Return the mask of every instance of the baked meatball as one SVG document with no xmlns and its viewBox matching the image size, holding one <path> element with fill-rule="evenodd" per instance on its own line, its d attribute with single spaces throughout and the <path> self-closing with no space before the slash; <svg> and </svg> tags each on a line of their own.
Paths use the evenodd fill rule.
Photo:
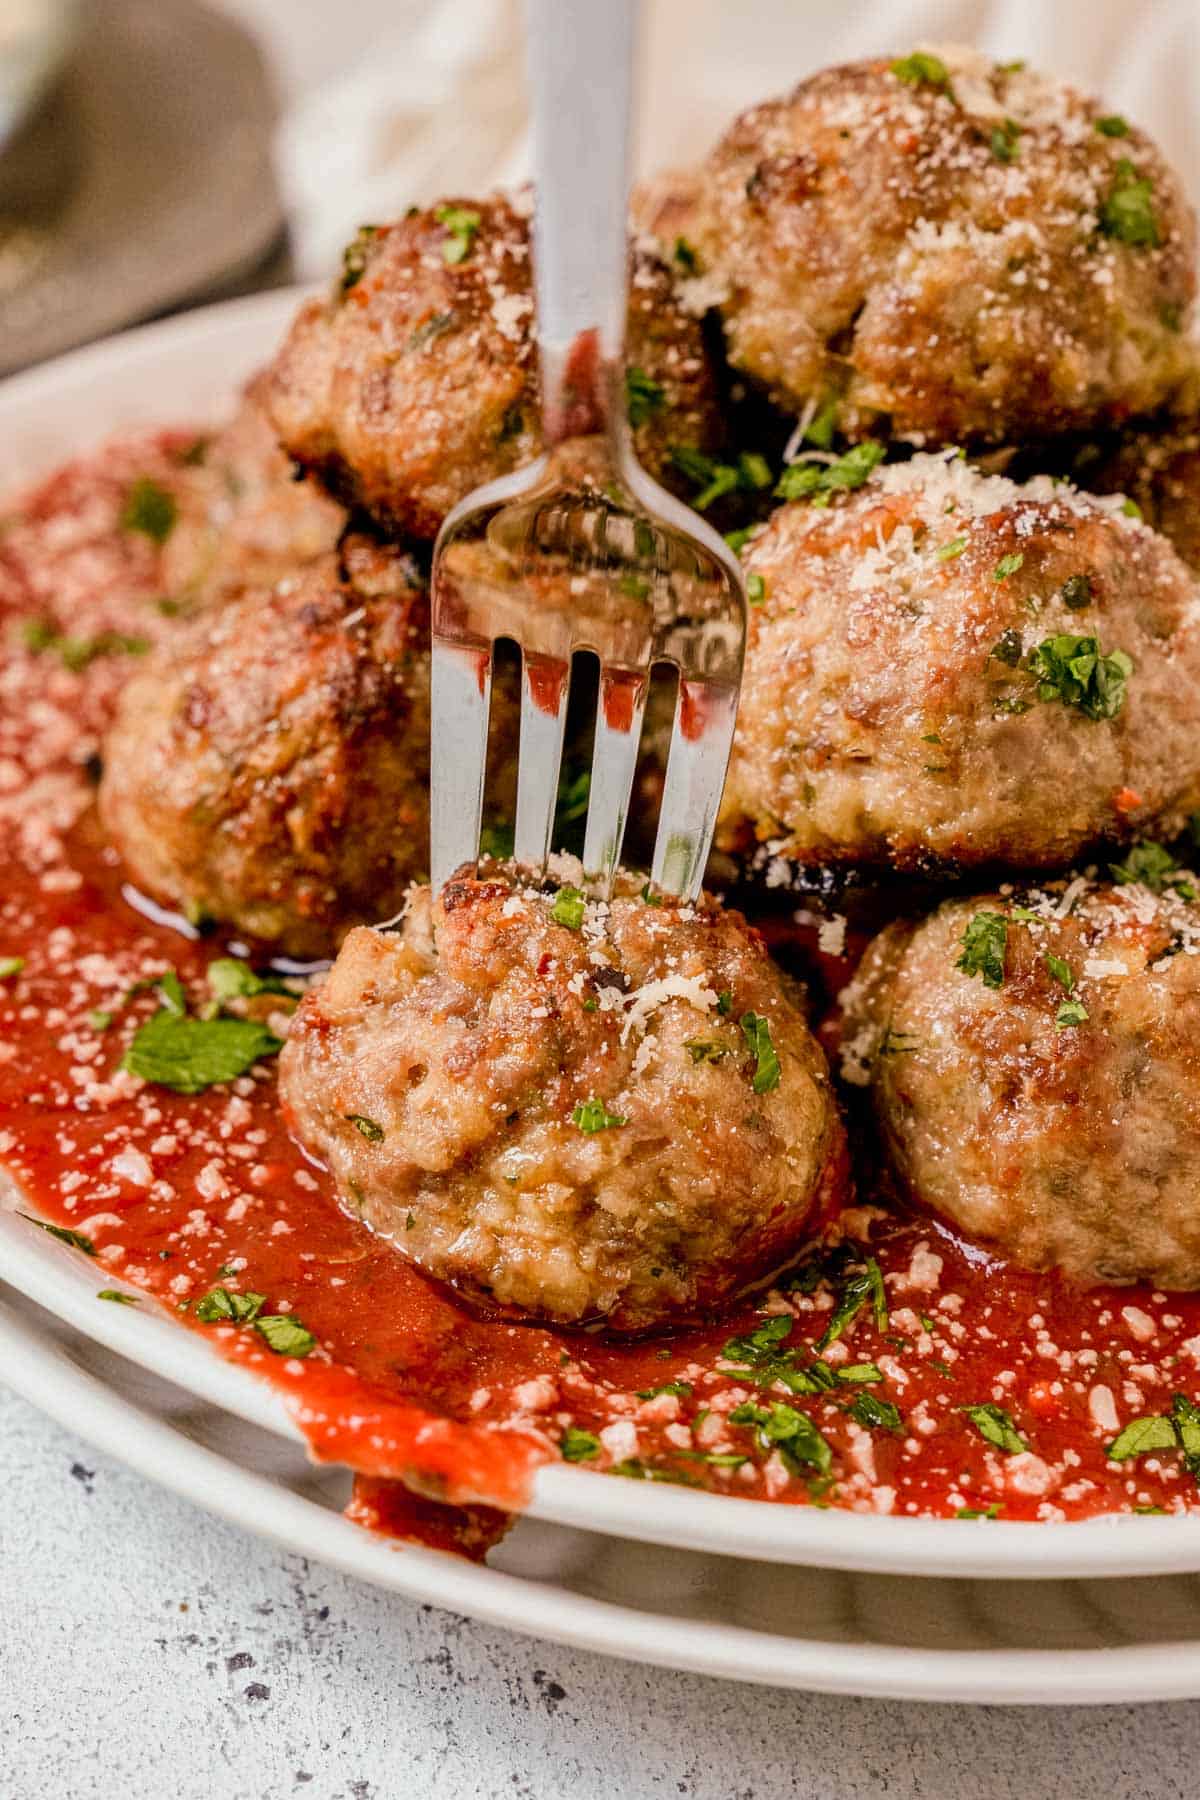
<svg viewBox="0 0 1200 1800">
<path fill-rule="evenodd" d="M 1055 1267 L 1085 1282 L 1146 1282 L 1165 1289 L 1200 1287 L 1200 887 L 1153 846 L 1130 854 L 1124 885 L 1078 879 L 1039 891 L 1001 892 L 947 903 L 922 924 L 890 926 L 874 944 L 844 999 L 849 1074 L 870 1083 L 886 1144 L 901 1178 L 917 1201 L 1019 1264 L 1036 1269 Z"/>
<path fill-rule="evenodd" d="M 508 865 L 490 864 L 477 877 L 459 874 L 437 895 L 414 889 L 400 933 L 352 932 L 327 979 L 305 998 L 279 1067 L 283 1104 L 299 1140 L 332 1170 L 344 1203 L 434 1276 L 528 1316 L 565 1323 L 602 1319 L 616 1330 L 635 1331 L 713 1306 L 788 1260 L 836 1197 L 842 1177 L 842 1134 L 823 1058 L 785 981 L 741 917 L 707 901 L 688 907 L 645 903 L 630 879 L 610 905 L 585 904 L 577 888 L 527 887 Z"/>
<path fill-rule="evenodd" d="M 252 592 L 197 620 L 155 654 L 126 687 L 104 750 L 100 803 L 102 821 L 140 889 L 192 917 L 225 923 L 294 957 L 328 954 L 352 923 L 394 915 L 412 878 L 428 865 L 428 597 L 408 559 L 353 538 L 344 545 L 344 567 L 330 555 L 270 590 Z"/>
<path fill-rule="evenodd" d="M 1164 535 L 1193 570 L 1200 573 L 1200 418 L 1180 422 L 1160 431 L 1129 432 L 1113 451 L 1097 460 L 1094 456 L 1080 462 L 1079 479 L 1084 485 L 1100 493 L 1124 493 L 1136 503 L 1147 523 Z"/>
<path fill-rule="evenodd" d="M 934 873 L 970 865 L 1063 866 L 1097 841 L 1178 829 L 1200 796 L 1196 695 L 1200 690 L 1200 607 L 1194 578 L 1165 541 L 1123 510 L 1120 499 L 1098 499 L 1044 477 L 1020 486 L 946 453 L 881 468 L 856 490 L 781 507 L 748 550 L 747 568 L 753 604 L 739 722 L 725 804 L 722 844 L 736 849 L 749 819 L 772 853 L 806 864 L 881 864 Z"/>
<path fill-rule="evenodd" d="M 297 470 L 281 449 L 261 402 L 262 376 L 250 382 L 231 421 L 207 440 L 197 442 L 186 482 L 187 499 L 164 546 L 164 577 L 169 597 L 185 610 L 224 600 L 251 588 L 268 587 L 334 548 L 346 523 L 346 511 L 312 480 L 297 479 Z"/>
<path fill-rule="evenodd" d="M 270 371 L 266 401 L 285 449 L 344 499 L 365 508 L 388 528 L 417 539 L 432 539 L 450 508 L 478 485 L 534 460 L 542 448 L 528 221 L 513 202 L 495 195 L 483 201 L 453 200 L 386 226 L 365 228 L 346 252 L 344 274 L 332 297 L 305 304 Z M 630 415 L 639 456 L 653 474 L 677 481 L 669 451 L 681 445 L 711 451 L 721 437 L 716 387 L 699 322 L 678 305 L 668 269 L 646 250 L 636 250 L 632 260 L 627 350 Z"/>
<path fill-rule="evenodd" d="M 825 71 L 739 117 L 711 154 L 693 229 L 695 246 L 720 298 L 730 360 L 796 412 L 836 403 L 840 429 L 855 437 L 885 418 L 894 434 L 925 443 L 1012 442 L 1126 417 L 1161 404 L 1180 378 L 1186 358 L 1182 333 L 1194 295 L 1195 223 L 1179 182 L 1148 136 L 1074 90 L 1016 64 L 998 65 L 974 51 L 956 49 L 867 61 Z"/>
</svg>

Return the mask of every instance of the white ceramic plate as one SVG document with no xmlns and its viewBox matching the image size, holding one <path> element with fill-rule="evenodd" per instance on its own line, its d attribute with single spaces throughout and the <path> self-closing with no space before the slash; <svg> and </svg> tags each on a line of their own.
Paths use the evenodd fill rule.
<svg viewBox="0 0 1200 1800">
<path fill-rule="evenodd" d="M 196 1400 L 13 1295 L 0 1304 L 0 1365 L 4 1382 L 93 1445 L 246 1530 L 399 1594 L 521 1632 L 633 1660 L 733 1679 L 808 1690 L 913 1700 L 1056 1704 L 1178 1699 L 1200 1696 L 1200 1579 L 1187 1578 L 999 1584 L 792 1568 L 632 1543 L 576 1529 L 523 1519 L 483 1569 L 442 1554 L 378 1539 L 340 1517 L 347 1484 L 343 1470 L 313 1468 L 299 1447 Z"/>
<path fill-rule="evenodd" d="M 658 1544 L 788 1564 L 921 1575 L 1003 1578 L 1120 1576 L 1200 1570 L 1200 1519 L 1131 1518 L 1066 1525 L 917 1520 L 768 1505 L 652 1484 L 614 1480 L 577 1468 L 554 1466 L 539 1471 L 531 1513 L 535 1518 Z M 124 426 L 207 420 L 272 351 L 298 301 L 290 290 L 213 307 L 122 335 L 0 384 L 0 495 Z M 241 1418 L 290 1438 L 295 1430 L 273 1394 L 250 1375 L 213 1355 L 195 1335 L 175 1329 L 167 1318 L 95 1301 L 95 1269 L 18 1219 L 0 1213 L 0 1276 L 76 1327 Z"/>
</svg>

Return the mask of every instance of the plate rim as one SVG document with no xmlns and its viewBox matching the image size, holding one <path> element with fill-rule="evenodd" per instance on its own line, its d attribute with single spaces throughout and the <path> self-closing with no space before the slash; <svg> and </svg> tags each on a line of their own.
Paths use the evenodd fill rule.
<svg viewBox="0 0 1200 1800">
<path fill-rule="evenodd" d="M 798 1640 L 722 1622 L 672 1619 L 560 1588 L 556 1584 L 472 1564 L 451 1554 L 386 1540 L 192 1440 L 74 1363 L 64 1348 L 47 1342 L 0 1299 L 0 1381 L 70 1432 L 177 1495 L 268 1542 L 414 1600 L 469 1615 L 488 1625 L 641 1664 L 795 1690 L 884 1699 L 967 1704 L 1107 1705 L 1190 1699 L 1200 1696 L 1200 1645 L 1184 1642 L 1069 1650 L 984 1649 L 968 1651 L 819 1639 Z"/>
<path fill-rule="evenodd" d="M 652 1484 L 611 1481 L 583 1469 L 550 1464 L 537 1471 L 530 1516 L 621 1537 L 738 1557 L 858 1571 L 1000 1579 L 1093 1578 L 1200 1571 L 1200 1515 L 1172 1519 L 1112 1517 L 1066 1524 L 918 1519 L 773 1504 Z M 116 431 L 182 421 L 172 393 L 203 394 L 210 415 L 215 392 L 229 397 L 269 352 L 298 303 L 314 291 L 306 285 L 209 305 L 102 340 L 0 381 L 0 483 L 20 485 Z M 230 1364 L 167 1320 L 118 1306 L 97 1309 L 114 1317 L 89 1321 L 68 1292 L 64 1301 L 50 1260 L 34 1266 L 7 1230 L 0 1232 L 0 1276 L 22 1285 L 5 1270 L 16 1255 L 26 1275 L 34 1268 L 38 1302 L 131 1359 L 154 1365 L 139 1338 L 148 1321 L 179 1340 L 189 1374 L 171 1376 L 180 1384 L 265 1428 L 295 1435 L 290 1418 L 259 1378 Z M 31 432 L 42 466 L 16 475 L 23 430 Z M 72 409 L 77 423 L 67 430 L 55 409 Z M 49 1241 L 31 1227 L 21 1227 L 45 1249 Z M 118 419 L 108 418 L 107 407 L 119 399 Z M 94 419 L 94 431 L 77 422 L 80 415 Z M 69 1254 L 55 1244 L 55 1261 Z"/>
</svg>

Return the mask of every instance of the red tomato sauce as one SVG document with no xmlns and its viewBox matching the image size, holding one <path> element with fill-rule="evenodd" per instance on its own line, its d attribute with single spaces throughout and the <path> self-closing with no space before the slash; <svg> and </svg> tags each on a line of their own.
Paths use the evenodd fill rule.
<svg viewBox="0 0 1200 1800">
<path fill-rule="evenodd" d="M 138 908 L 95 818 L 91 763 L 132 656 L 117 646 L 74 669 L 27 621 L 69 618 L 76 637 L 93 629 L 155 639 L 176 628 L 153 603 L 162 579 L 157 556 L 118 525 L 122 486 L 136 471 L 181 481 L 170 439 L 160 437 L 76 465 L 41 489 L 0 542 L 0 969 L 0 1159 L 40 1218 L 82 1236 L 93 1250 L 98 1293 L 120 1278 L 278 1389 L 319 1458 L 342 1461 L 359 1476 L 349 1515 L 370 1527 L 481 1557 L 527 1498 L 536 1468 L 564 1456 L 601 1477 L 669 1481 L 751 1499 L 923 1516 L 987 1514 L 1026 1521 L 1200 1506 L 1197 1482 L 1175 1449 L 1113 1463 L 1105 1449 L 1133 1418 L 1168 1413 L 1174 1392 L 1195 1398 L 1200 1364 L 1200 1297 L 1092 1289 L 1011 1268 L 923 1217 L 876 1209 L 864 1175 L 842 1258 L 796 1287 L 785 1280 L 722 1317 L 666 1337 L 630 1342 L 489 1318 L 428 1279 L 339 1207 L 332 1185 L 285 1133 L 270 1058 L 237 1080 L 189 1097 L 121 1071 L 128 1042 L 161 1003 L 151 979 L 175 969 L 194 1011 L 209 998 L 204 971 L 230 947 L 217 936 L 197 939 Z M 316 1340 L 305 1356 L 277 1355 L 253 1323 L 203 1322 L 195 1305 L 214 1289 L 263 1295 L 263 1313 L 293 1315 Z M 806 953 L 827 986 L 848 974 L 854 959 L 818 952 L 812 925 L 774 919 L 771 944 Z M 818 1346 L 869 1257 L 881 1279 L 819 1356 Z"/>
</svg>

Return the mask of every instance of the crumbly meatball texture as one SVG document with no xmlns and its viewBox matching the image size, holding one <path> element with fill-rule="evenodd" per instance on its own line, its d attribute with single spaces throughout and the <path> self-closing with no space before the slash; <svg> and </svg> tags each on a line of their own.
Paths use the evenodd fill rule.
<svg viewBox="0 0 1200 1800">
<path fill-rule="evenodd" d="M 751 607 L 746 669 L 721 833 L 724 848 L 745 848 L 747 819 L 770 853 L 805 864 L 881 864 L 935 873 L 965 866 L 1063 867 L 1093 843 L 1179 829 L 1200 796 L 1200 743 L 1195 724 L 1200 677 L 1200 605 L 1195 578 L 1163 539 L 1123 511 L 1121 499 L 1097 499 L 1043 477 L 1021 486 L 945 454 L 880 468 L 863 486 L 823 507 L 804 500 L 780 508 L 749 549 L 746 568 L 761 602 Z"/>
<path fill-rule="evenodd" d="M 418 539 L 433 539 L 448 510 L 475 487 L 536 459 L 542 445 L 528 220 L 514 203 L 495 195 L 487 200 L 454 200 L 364 233 L 347 252 L 346 274 L 331 298 L 305 304 L 270 371 L 266 401 L 286 451 L 349 502 L 364 507 L 388 528 Z M 716 383 L 699 321 L 679 305 L 668 268 L 645 249 L 632 258 L 627 353 L 634 441 L 640 458 L 651 472 L 678 485 L 669 454 L 673 446 L 716 449 L 721 433 Z"/>
<path fill-rule="evenodd" d="M 347 521 L 345 510 L 312 480 L 297 480 L 296 468 L 280 448 L 261 401 L 263 378 L 250 382 L 232 419 L 208 441 L 201 441 L 189 468 L 178 519 L 164 546 L 164 577 L 169 599 L 186 610 L 221 602 L 253 588 L 267 587 L 334 549 Z"/>
<path fill-rule="evenodd" d="M 711 1307 L 785 1263 L 839 1195 L 844 1143 L 825 1063 L 785 981 L 741 917 L 706 901 L 693 908 L 646 904 L 633 891 L 579 914 L 571 895 L 522 886 L 509 867 L 489 864 L 478 878 L 459 875 L 438 894 L 415 890 L 399 935 L 361 929 L 351 934 L 330 974 L 299 1008 L 280 1066 L 281 1095 L 297 1137 L 333 1171 L 344 1203 L 434 1276 L 528 1316 L 565 1323 L 601 1318 L 615 1330 L 639 1330 Z M 742 1021 L 752 1016 L 761 1046 L 756 1056 Z M 766 1039 L 779 1070 L 768 1078 Z"/>
<path fill-rule="evenodd" d="M 929 444 L 1020 441 L 1154 409 L 1179 382 L 1186 359 L 1183 330 L 1194 295 L 1195 221 L 1177 178 L 1147 136 L 1067 86 L 1018 65 L 996 65 L 975 51 L 941 49 L 891 61 L 880 59 L 829 69 L 740 117 L 712 152 L 693 234 L 707 272 L 719 279 L 730 359 L 797 412 L 836 399 L 841 430 L 856 436 L 886 419 L 895 434 Z"/>
<path fill-rule="evenodd" d="M 344 546 L 342 567 L 330 556 L 271 590 L 253 592 L 201 617 L 160 650 L 127 686 L 105 746 L 100 802 L 102 821 L 140 889 L 194 917 L 223 922 L 297 957 L 328 954 L 351 924 L 395 914 L 409 882 L 428 864 L 428 598 L 409 560 L 355 538 Z"/>
<path fill-rule="evenodd" d="M 1035 1269 L 1057 1268 L 1084 1282 L 1146 1282 L 1168 1290 L 1200 1287 L 1200 908 L 1187 895 L 1200 894 L 1196 878 L 1175 873 L 1183 888 L 1154 894 L 1146 886 L 1072 881 L 1038 893 L 996 894 L 946 904 L 920 926 L 892 926 L 875 942 L 844 1000 L 850 1075 L 870 1082 L 885 1141 L 897 1170 L 916 1200 L 1016 1263 Z M 981 928 L 993 941 L 990 980 L 961 966 L 972 931 L 982 948 Z"/>
</svg>

